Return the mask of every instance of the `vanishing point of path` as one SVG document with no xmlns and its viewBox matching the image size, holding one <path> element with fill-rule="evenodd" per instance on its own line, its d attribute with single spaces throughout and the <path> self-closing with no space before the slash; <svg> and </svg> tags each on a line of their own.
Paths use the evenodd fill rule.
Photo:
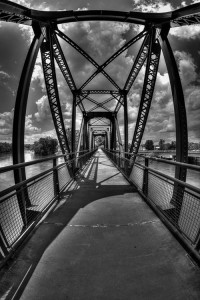
<svg viewBox="0 0 200 300">
<path fill-rule="evenodd" d="M 25 300 L 119 300 L 145 299 L 152 300 L 200 299 L 199 269 L 190 259 L 182 247 L 138 194 L 136 190 L 123 176 L 102 151 L 99 149 L 68 190 L 63 193 L 63 197 L 58 206 L 49 215 L 39 227 L 23 250 L 24 260 L 28 259 L 28 253 L 40 253 L 35 260 L 35 266 L 31 277 L 20 299 Z"/>
</svg>

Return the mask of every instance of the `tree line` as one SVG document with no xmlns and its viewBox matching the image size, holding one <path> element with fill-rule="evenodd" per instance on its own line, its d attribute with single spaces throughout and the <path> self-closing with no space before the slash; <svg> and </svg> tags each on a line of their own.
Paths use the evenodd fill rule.
<svg viewBox="0 0 200 300">
<path fill-rule="evenodd" d="M 175 150 L 176 148 L 176 143 L 177 142 L 173 141 L 170 143 L 165 143 L 165 140 L 161 139 L 159 141 L 158 147 L 159 145 L 159 150 Z M 146 141 L 144 145 L 144 146 L 146 149 L 147 150 L 153 150 L 157 149 L 155 148 L 153 140 L 146 140 Z"/>
<path fill-rule="evenodd" d="M 40 155 L 44 156 L 46 155 L 50 155 L 54 154 L 57 150 L 58 146 L 58 142 L 57 139 L 54 139 L 50 137 L 43 137 L 45 138 L 41 138 L 37 141 L 35 141 L 33 145 L 29 144 L 25 144 L 25 149 L 34 151 L 36 155 Z M 2 143 L 1 141 L 0 146 L 0 153 L 11 153 L 12 151 L 12 144 L 6 142 Z"/>
</svg>

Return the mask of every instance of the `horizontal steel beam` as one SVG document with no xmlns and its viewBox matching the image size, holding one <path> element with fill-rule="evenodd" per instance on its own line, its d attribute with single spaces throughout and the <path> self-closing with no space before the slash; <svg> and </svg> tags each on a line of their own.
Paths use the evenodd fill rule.
<svg viewBox="0 0 200 300">
<path fill-rule="evenodd" d="M 110 21 L 123 22 L 146 25 L 153 24 L 159 27 L 167 23 L 171 25 L 171 27 L 178 26 L 195 24 L 199 24 L 200 3 L 193 4 L 176 10 L 162 13 L 148 13 L 136 12 L 130 11 L 130 12 L 103 10 L 81 10 L 75 11 L 71 10 L 59 11 L 44 11 L 34 10 L 12 2 L 3 0 L 0 0 L 0 20 L 4 21 L 24 24 L 31 25 L 33 21 L 37 21 L 48 24 L 50 23 L 54 24 L 58 24 L 74 22 L 85 21 Z"/>
</svg>

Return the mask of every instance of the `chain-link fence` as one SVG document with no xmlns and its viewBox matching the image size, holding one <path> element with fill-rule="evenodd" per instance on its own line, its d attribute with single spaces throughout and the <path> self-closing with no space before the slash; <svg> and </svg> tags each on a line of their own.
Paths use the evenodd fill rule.
<svg viewBox="0 0 200 300">
<path fill-rule="evenodd" d="M 20 164 L 19 169 L 28 167 L 31 165 L 41 164 L 44 162 L 49 161 L 52 163 L 49 169 L 14 185 L 0 192 L 0 264 L 2 264 L 22 241 L 23 239 L 46 213 L 54 202 L 59 199 L 60 194 L 73 178 L 75 174 L 75 171 L 79 170 L 95 152 L 95 150 L 90 152 L 84 151 L 72 154 L 73 159 L 67 158 L 64 163 L 57 164 L 59 158 L 64 157 L 63 155 L 46 158 L 26 163 Z M 17 165 L 5 167 L 0 169 L 0 173 L 10 172 L 18 169 Z"/>
<path fill-rule="evenodd" d="M 168 174 L 166 170 L 170 170 L 174 167 L 178 166 L 196 172 L 197 178 L 200 174 L 200 167 L 192 165 L 160 159 L 155 159 L 152 157 L 145 157 L 140 155 L 132 156 L 128 153 L 119 153 L 119 151 L 105 149 L 105 152 L 108 156 L 126 176 L 138 189 L 141 194 L 169 225 L 174 232 L 178 232 L 179 236 L 190 247 L 199 260 L 200 256 L 200 189 L 194 185 L 189 184 L 176 178 L 172 173 Z M 163 173 L 156 164 L 157 169 L 153 169 L 154 164 L 152 163 L 154 160 L 161 163 L 161 167 L 165 164 L 169 164 L 170 168 L 163 168 Z"/>
</svg>

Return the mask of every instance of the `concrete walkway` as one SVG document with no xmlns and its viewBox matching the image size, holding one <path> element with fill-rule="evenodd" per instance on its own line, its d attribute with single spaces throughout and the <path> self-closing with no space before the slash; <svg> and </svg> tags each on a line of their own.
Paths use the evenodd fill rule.
<svg viewBox="0 0 200 300">
<path fill-rule="evenodd" d="M 118 300 L 146 299 L 151 300 L 200 299 L 200 287 L 199 283 L 200 275 L 199 268 L 195 266 L 181 246 L 141 198 L 135 189 L 126 180 L 103 153 L 99 150 L 69 190 L 64 193 L 59 207 L 47 217 L 32 237 L 35 241 L 24 251 L 33 251 L 35 246 L 41 255 L 37 262 L 32 275 L 20 299 L 25 300 Z M 24 257 L 28 256 L 27 252 Z"/>
</svg>

